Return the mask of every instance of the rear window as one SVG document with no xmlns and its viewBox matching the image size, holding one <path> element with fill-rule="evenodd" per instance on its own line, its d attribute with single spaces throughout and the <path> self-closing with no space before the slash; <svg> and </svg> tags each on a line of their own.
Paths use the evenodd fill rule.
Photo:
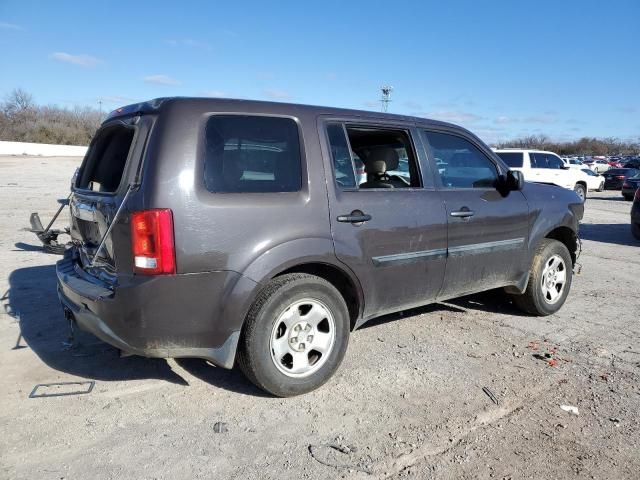
<svg viewBox="0 0 640 480">
<path fill-rule="evenodd" d="M 515 168 L 521 168 L 523 165 L 523 153 L 513 152 L 496 152 L 497 154 L 503 161 L 507 166 Z"/>
<path fill-rule="evenodd" d="M 120 125 L 114 125 L 103 128 L 98 132 L 87 153 L 77 180 L 76 187 L 101 192 L 115 192 L 120 184 L 128 156 L 132 145 L 136 127 Z"/>
<path fill-rule="evenodd" d="M 299 191 L 301 187 L 301 158 L 298 126 L 294 120 L 287 118 L 259 116 L 222 116 L 214 115 L 208 121 L 206 127 L 206 154 L 204 170 L 205 184 L 209 191 L 218 193 L 261 192 L 288 192 Z"/>
</svg>

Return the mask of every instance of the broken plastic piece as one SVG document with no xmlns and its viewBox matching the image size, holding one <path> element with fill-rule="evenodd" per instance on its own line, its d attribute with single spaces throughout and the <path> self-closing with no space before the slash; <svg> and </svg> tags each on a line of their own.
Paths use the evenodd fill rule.
<svg viewBox="0 0 640 480">
<path fill-rule="evenodd" d="M 560 405 L 560 408 L 565 411 L 574 415 L 579 415 L 579 412 L 578 407 L 567 405 Z"/>
</svg>

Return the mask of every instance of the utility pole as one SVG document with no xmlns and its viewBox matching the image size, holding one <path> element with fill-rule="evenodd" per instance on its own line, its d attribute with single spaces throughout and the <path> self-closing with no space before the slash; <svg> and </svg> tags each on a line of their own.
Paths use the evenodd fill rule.
<svg viewBox="0 0 640 480">
<path fill-rule="evenodd" d="M 393 86 L 386 85 L 381 87 L 382 96 L 381 97 L 382 112 L 387 112 L 388 110 L 388 105 L 391 101 L 391 94 L 393 90 Z"/>
<path fill-rule="evenodd" d="M 99 111 L 101 115 L 102 113 L 102 106 L 103 102 L 102 99 L 99 99 L 98 101 L 99 107 Z"/>
</svg>

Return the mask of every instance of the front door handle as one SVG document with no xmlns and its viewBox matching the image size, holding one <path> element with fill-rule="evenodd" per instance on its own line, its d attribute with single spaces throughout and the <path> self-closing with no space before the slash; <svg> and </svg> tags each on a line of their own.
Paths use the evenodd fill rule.
<svg viewBox="0 0 640 480">
<path fill-rule="evenodd" d="M 468 207 L 463 207 L 458 211 L 454 211 L 450 212 L 450 216 L 452 217 L 459 218 L 468 218 L 473 216 L 475 212 L 470 210 Z"/>
<path fill-rule="evenodd" d="M 350 223 L 361 223 L 369 221 L 372 219 L 371 215 L 366 214 L 359 210 L 353 210 L 350 214 L 346 215 L 341 215 L 337 217 L 337 222 Z"/>
</svg>

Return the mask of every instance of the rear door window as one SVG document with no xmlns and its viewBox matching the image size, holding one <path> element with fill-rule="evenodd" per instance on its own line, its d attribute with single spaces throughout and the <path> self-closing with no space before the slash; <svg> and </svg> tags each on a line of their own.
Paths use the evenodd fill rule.
<svg viewBox="0 0 640 480">
<path fill-rule="evenodd" d="M 503 161 L 507 166 L 514 168 L 519 168 L 523 167 L 523 152 L 497 152 L 497 154 Z"/>
<path fill-rule="evenodd" d="M 545 158 L 544 154 L 540 153 L 529 153 L 529 154 L 531 161 L 531 167 L 534 168 L 547 168 L 546 158 Z"/>
<path fill-rule="evenodd" d="M 301 152 L 298 127 L 295 121 L 289 118 L 261 116 L 215 115 L 208 120 L 206 127 L 206 152 L 204 169 L 205 185 L 209 191 L 218 193 L 287 192 L 299 191 L 301 187 Z"/>
<path fill-rule="evenodd" d="M 76 188 L 91 190 L 98 192 L 111 193 L 116 191 L 121 182 L 126 163 L 132 147 L 135 134 L 135 127 L 121 124 L 104 127 L 99 130 L 88 151 L 76 181 Z"/>
<path fill-rule="evenodd" d="M 421 183 L 415 155 L 410 136 L 408 131 L 393 128 L 335 123 L 331 123 L 326 126 L 333 163 L 336 183 L 342 188 L 373 189 L 390 189 L 420 187 Z"/>
</svg>

